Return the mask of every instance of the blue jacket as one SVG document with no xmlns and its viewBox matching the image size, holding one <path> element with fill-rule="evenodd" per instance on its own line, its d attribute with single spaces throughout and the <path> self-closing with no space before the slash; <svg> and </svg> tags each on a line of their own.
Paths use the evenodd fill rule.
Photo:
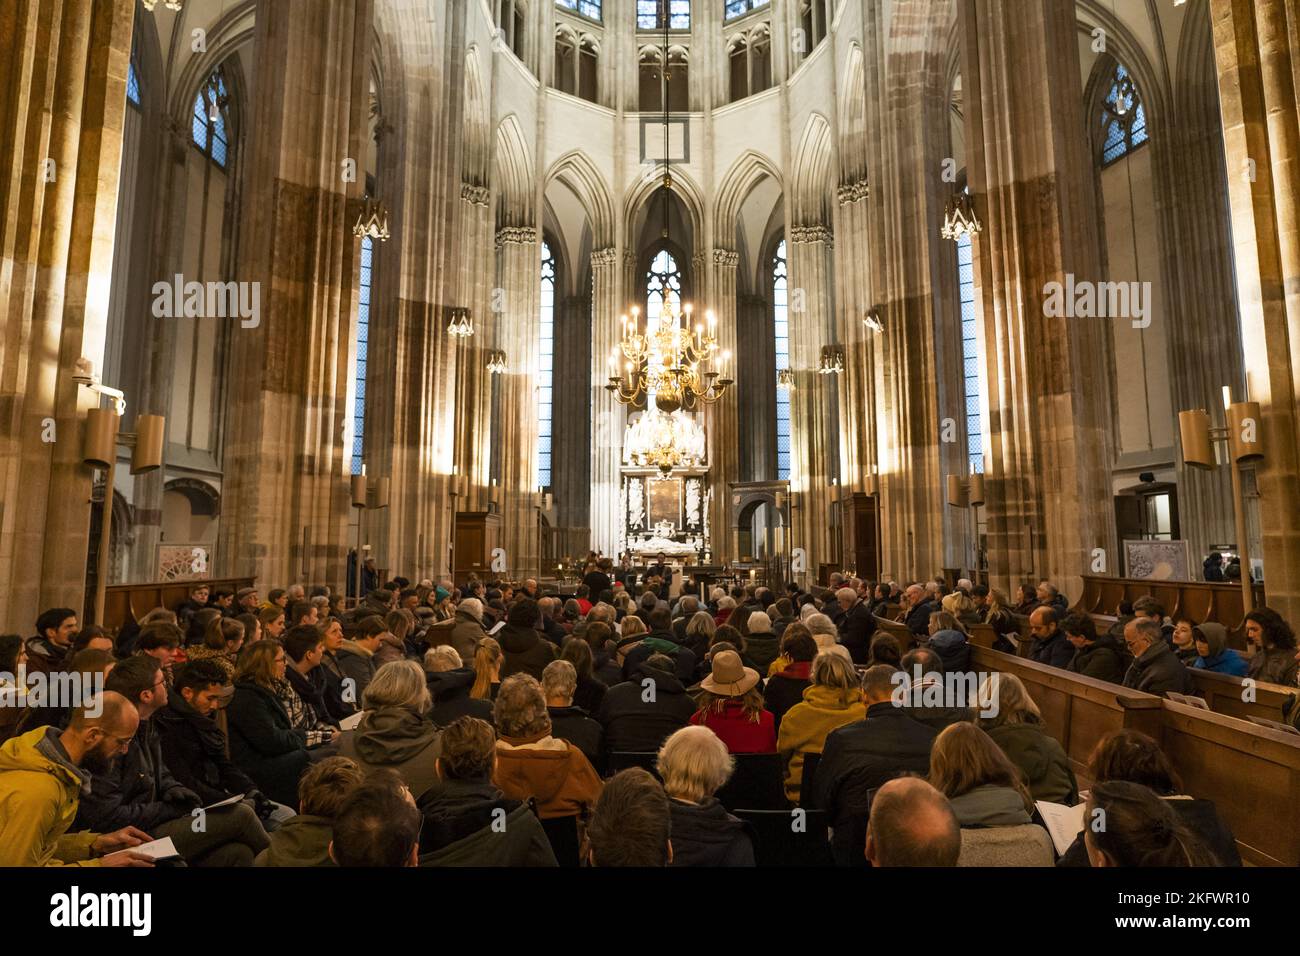
<svg viewBox="0 0 1300 956">
<path fill-rule="evenodd" d="M 1239 677 L 1246 677 L 1248 664 L 1245 658 L 1235 650 L 1230 648 L 1225 648 L 1221 653 L 1210 658 L 1197 657 L 1193 663 L 1192 667 Z"/>
<path fill-rule="evenodd" d="M 937 654 L 942 662 L 945 673 L 962 672 L 969 670 L 971 651 L 965 634 L 956 630 L 947 629 L 936 632 L 925 644 Z"/>
</svg>

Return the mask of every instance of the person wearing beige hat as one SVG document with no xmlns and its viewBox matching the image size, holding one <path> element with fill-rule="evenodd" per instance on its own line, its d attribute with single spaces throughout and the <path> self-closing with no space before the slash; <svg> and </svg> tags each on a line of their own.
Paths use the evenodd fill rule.
<svg viewBox="0 0 1300 956">
<path fill-rule="evenodd" d="M 691 724 L 709 727 L 724 742 L 731 753 L 773 753 L 776 748 L 775 720 L 773 714 L 765 708 L 757 671 L 744 665 L 739 654 L 732 649 L 713 653 L 711 660 L 711 672 L 701 683 L 697 699 L 697 711 L 691 718 Z"/>
</svg>

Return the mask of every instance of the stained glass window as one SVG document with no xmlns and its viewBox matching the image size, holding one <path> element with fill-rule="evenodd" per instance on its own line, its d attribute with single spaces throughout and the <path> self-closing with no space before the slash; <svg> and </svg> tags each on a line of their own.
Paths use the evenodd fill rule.
<svg viewBox="0 0 1300 956">
<path fill-rule="evenodd" d="M 732 19 L 759 8 L 763 6 L 767 5 L 768 0 L 726 0 L 725 5 L 725 19 Z"/>
<path fill-rule="evenodd" d="M 1114 163 L 1148 141 L 1149 136 L 1145 120 L 1145 110 L 1134 82 L 1124 66 L 1116 64 L 1109 91 L 1102 105 L 1100 120 L 1103 137 L 1101 163 L 1103 167 Z"/>
<path fill-rule="evenodd" d="M 650 30 L 661 30 L 665 28 L 665 18 L 669 29 L 690 29 L 690 0 L 637 0 L 637 29 Z"/>
<path fill-rule="evenodd" d="M 981 412 L 980 365 L 981 357 L 977 326 L 973 272 L 972 243 L 970 235 L 964 235 L 957 241 L 958 274 L 960 299 L 964 374 L 964 391 L 967 427 L 967 447 L 971 473 L 984 473 L 984 454 Z"/>
<path fill-rule="evenodd" d="M 355 377 L 354 422 L 351 473 L 357 475 L 361 473 L 363 456 L 365 421 L 365 405 L 367 382 L 369 325 L 372 285 L 374 241 L 367 235 L 361 242 L 360 292 L 358 312 Z"/>
<path fill-rule="evenodd" d="M 228 95 L 222 71 L 218 69 L 200 89 L 196 95 L 192 120 L 192 138 L 195 145 L 218 165 L 225 168 L 228 161 L 228 148 L 227 113 Z"/>
<path fill-rule="evenodd" d="M 553 368 L 554 332 L 554 309 L 556 278 L 556 262 L 547 244 L 543 243 L 541 248 L 540 325 L 538 359 L 537 388 L 539 439 L 537 466 L 537 485 L 544 488 L 552 485 Z"/>
<path fill-rule="evenodd" d="M 783 238 L 777 247 L 773 260 L 773 296 L 775 339 L 775 377 L 790 367 L 789 358 L 788 289 L 788 276 L 785 241 Z M 790 393 L 782 388 L 776 389 L 777 480 L 787 480 L 790 476 L 791 439 L 790 414 Z"/>
</svg>

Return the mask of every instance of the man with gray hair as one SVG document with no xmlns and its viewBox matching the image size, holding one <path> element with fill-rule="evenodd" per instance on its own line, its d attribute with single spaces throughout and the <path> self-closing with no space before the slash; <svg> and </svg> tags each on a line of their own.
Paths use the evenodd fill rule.
<svg viewBox="0 0 1300 956">
<path fill-rule="evenodd" d="M 855 665 L 865 665 L 869 659 L 869 646 L 876 629 L 875 618 L 855 587 L 847 586 L 836 592 L 836 598 L 839 607 L 843 613 L 838 622 L 839 642 L 848 649 Z"/>
<path fill-rule="evenodd" d="M 922 639 L 928 637 L 930 614 L 942 609 L 937 601 L 932 601 L 926 587 L 919 584 L 911 584 L 903 594 L 904 622 L 914 635 Z"/>
<path fill-rule="evenodd" d="M 674 614 L 673 631 L 678 644 L 686 644 L 686 629 L 691 619 L 700 609 L 699 599 L 693 595 L 685 595 L 677 603 Z"/>
<path fill-rule="evenodd" d="M 1194 683 L 1190 673 L 1163 638 L 1159 624 L 1152 619 L 1139 617 L 1129 621 L 1124 630 L 1124 640 L 1134 660 L 1124 677 L 1123 686 L 1147 693 L 1163 696 L 1170 692 L 1189 694 L 1194 692 Z"/>
<path fill-rule="evenodd" d="M 478 645 L 486 635 L 482 622 L 484 611 L 482 603 L 478 598 L 465 598 L 457 607 L 453 621 L 432 625 L 426 632 L 425 637 L 430 645 L 448 644 L 455 649 L 463 662 L 472 662 Z"/>
<path fill-rule="evenodd" d="M 862 677 L 862 699 L 867 705 L 866 718 L 833 730 L 826 738 L 823 754 L 814 779 L 811 806 L 826 810 L 834 830 L 832 848 L 838 866 L 861 866 L 864 858 L 866 823 L 871 808 L 871 792 L 894 777 L 907 773 L 928 774 L 930 749 L 938 732 L 908 716 L 893 700 L 899 680 L 906 677 L 888 664 L 869 667 Z"/>
<path fill-rule="evenodd" d="M 542 597 L 538 602 L 538 606 L 540 614 L 539 621 L 537 626 L 543 637 L 559 648 L 569 635 L 558 619 L 559 614 L 562 609 L 562 603 L 557 597 Z"/>
<path fill-rule="evenodd" d="M 576 670 L 570 661 L 556 660 L 547 665 L 543 672 L 542 683 L 552 727 L 552 736 L 567 741 L 580 748 L 599 773 L 603 769 L 602 758 L 603 728 L 587 712 L 573 704 L 577 683 Z"/>
<path fill-rule="evenodd" d="M 961 850 L 961 831 L 959 823 L 946 797 L 924 779 L 906 777 L 889 781 L 878 790 L 872 803 L 865 844 L 865 857 L 873 867 L 956 867 Z"/>
</svg>

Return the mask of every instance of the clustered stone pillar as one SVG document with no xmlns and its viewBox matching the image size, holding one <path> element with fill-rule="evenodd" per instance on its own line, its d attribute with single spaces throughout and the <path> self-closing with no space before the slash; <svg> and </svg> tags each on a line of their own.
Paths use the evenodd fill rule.
<svg viewBox="0 0 1300 956">
<path fill-rule="evenodd" d="M 1072 4 L 987 4 L 961 0 L 969 179 L 985 229 L 974 240 L 975 281 L 982 308 L 989 391 L 991 445 L 986 486 L 991 584 L 1005 588 L 1027 579 L 1050 578 L 1070 594 L 1078 594 L 1097 548 L 1104 551 L 1112 568 L 1118 558 L 1110 490 L 1111 435 L 1107 391 L 1090 383 L 1103 382 L 1108 330 L 1104 319 L 1047 315 L 1044 305 L 1048 282 L 1098 281 L 1100 249 L 1091 165 L 1080 96 L 1077 28 Z"/>
<path fill-rule="evenodd" d="M 845 365 L 841 387 L 843 393 L 840 448 L 841 462 L 840 483 L 846 493 L 867 491 L 867 483 L 875 458 L 872 447 L 870 422 L 874 405 L 874 392 L 870 378 L 871 365 L 868 360 L 868 340 L 862 320 L 872 306 L 870 298 L 868 182 L 862 179 L 839 186 L 837 193 L 838 206 L 836 230 L 840 240 L 835 249 L 835 269 L 839 338 L 844 345 Z"/>
<path fill-rule="evenodd" d="M 731 527 L 731 500 L 730 485 L 740 479 L 740 459 L 737 388 L 734 383 L 718 401 L 704 406 L 702 418 L 706 434 L 709 473 L 708 484 L 713 489 L 709 517 L 712 557 L 716 564 L 746 557 L 734 553 L 733 536 L 726 531 Z M 710 365 L 723 378 L 737 379 L 737 318 L 736 275 L 738 253 L 724 249 L 714 249 L 711 256 L 695 256 L 696 275 L 707 276 L 704 301 L 714 312 L 717 322 L 718 351 Z M 721 364 L 721 353 L 730 352 L 730 361 Z M 703 316 L 697 312 L 696 319 L 703 322 Z"/>
<path fill-rule="evenodd" d="M 258 53 L 249 142 L 248 184 L 242 216 L 245 226 L 236 279 L 260 286 L 261 322 L 232 336 L 232 392 L 225 458 L 226 481 L 217 560 L 226 573 L 251 574 L 265 582 L 344 580 L 349 504 L 344 427 L 350 412 L 341 383 L 349 377 L 349 343 L 354 341 L 359 247 L 348 219 L 349 201 L 361 198 L 363 175 L 347 175 L 349 158 L 361 170 L 366 148 L 372 1 L 339 4 L 326 0 L 303 0 L 292 5 L 269 3 L 259 5 L 255 37 Z M 301 529 L 310 529 L 311 550 L 302 554 Z"/>
<path fill-rule="evenodd" d="M 625 520 L 620 508 L 621 461 L 620 456 L 627 411 L 605 387 L 612 372 L 609 357 L 618 344 L 620 331 L 617 316 L 624 312 L 620 302 L 621 282 L 619 272 L 620 255 L 613 246 L 592 252 L 593 301 L 591 367 L 591 403 L 592 425 L 591 461 L 591 547 L 608 555 L 616 553 L 620 530 Z"/>
<path fill-rule="evenodd" d="M 0 155 L 5 157 L 6 177 L 0 185 L 0 325 L 6 334 L 0 339 L 0 556 L 0 628 L 29 634 L 40 608 L 81 605 L 86 579 L 92 471 L 82 464 L 82 435 L 86 410 L 101 404 L 98 397 L 71 380 L 75 361 L 84 356 L 103 372 L 125 106 L 125 87 L 135 4 L 132 0 L 4 0 L 0 10 L 0 138 Z"/>
<path fill-rule="evenodd" d="M 1293 622 L 1300 618 L 1300 103 L 1297 99 L 1297 78 L 1300 72 L 1300 1 L 1212 0 L 1211 5 L 1227 168 L 1228 195 L 1232 221 L 1243 350 L 1249 399 L 1260 402 L 1265 459 L 1256 467 L 1267 603 Z"/>
</svg>

